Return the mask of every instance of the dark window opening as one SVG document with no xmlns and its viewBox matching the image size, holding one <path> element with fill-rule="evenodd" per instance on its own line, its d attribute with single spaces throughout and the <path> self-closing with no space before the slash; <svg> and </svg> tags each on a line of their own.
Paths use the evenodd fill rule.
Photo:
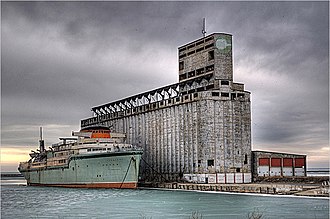
<svg viewBox="0 0 330 219">
<path fill-rule="evenodd" d="M 186 48 L 181 48 L 180 47 L 179 52 L 182 52 L 186 50 Z"/>
<path fill-rule="evenodd" d="M 204 43 L 204 41 L 198 41 L 200 42 L 196 42 L 196 46 L 200 45 Z"/>
<path fill-rule="evenodd" d="M 206 67 L 206 72 L 213 71 L 214 69 L 214 65 L 211 65 Z"/>
<path fill-rule="evenodd" d="M 198 97 L 198 93 L 194 93 L 193 97 L 194 95 L 194 98 Z"/>
<path fill-rule="evenodd" d="M 180 97 L 177 97 L 176 100 L 176 102 L 179 102 L 180 101 Z"/>
<path fill-rule="evenodd" d="M 205 49 L 211 48 L 215 45 L 213 43 L 208 45 L 207 46 L 206 44 Z"/>
<path fill-rule="evenodd" d="M 229 97 L 229 93 L 221 93 L 221 97 Z"/>
<path fill-rule="evenodd" d="M 183 54 L 179 56 L 180 59 L 186 57 L 186 54 Z"/>
<path fill-rule="evenodd" d="M 214 160 L 209 160 L 207 161 L 208 167 L 213 166 L 214 166 Z"/>
<path fill-rule="evenodd" d="M 190 45 L 186 48 L 189 49 L 195 47 L 195 44 L 191 44 L 193 45 Z"/>
<path fill-rule="evenodd" d="M 204 68 L 201 68 L 196 70 L 196 75 L 199 75 L 204 73 L 204 71 L 205 73 Z"/>
<path fill-rule="evenodd" d="M 197 92 L 202 91 L 206 90 L 205 89 L 205 87 L 199 87 L 198 89 L 197 87 Z"/>
<path fill-rule="evenodd" d="M 229 85 L 229 81 L 221 81 L 221 85 Z"/>
<path fill-rule="evenodd" d="M 206 90 L 213 89 L 214 88 L 214 84 L 211 84 L 206 86 Z"/>
<path fill-rule="evenodd" d="M 190 99 L 189 98 L 189 96 L 187 95 L 183 98 L 186 100 Z"/>
<path fill-rule="evenodd" d="M 240 172 L 240 168 L 236 168 L 236 172 L 240 173 L 238 172 Z"/>
<path fill-rule="evenodd" d="M 247 154 L 245 154 L 244 164 L 247 164 L 248 163 L 247 158 Z"/>
<path fill-rule="evenodd" d="M 188 73 L 188 78 L 196 76 L 195 75 L 195 71 L 192 71 Z"/>
<path fill-rule="evenodd" d="M 195 50 L 192 51 L 187 54 L 188 56 L 194 54 L 195 52 Z"/>
<path fill-rule="evenodd" d="M 231 94 L 231 98 L 233 101 L 236 97 L 236 94 L 234 93 Z"/>
<path fill-rule="evenodd" d="M 237 93 L 237 97 L 244 97 L 244 94 L 239 93 L 238 95 Z"/>
<path fill-rule="evenodd" d="M 179 63 L 179 70 L 183 70 L 184 68 L 184 63 L 185 62 L 181 61 Z"/>
<path fill-rule="evenodd" d="M 208 53 L 208 60 L 211 61 L 209 60 L 214 60 L 214 50 L 210 51 Z"/>
<path fill-rule="evenodd" d="M 205 49 L 202 47 L 197 49 L 196 48 L 196 53 L 201 51 Z"/>
<path fill-rule="evenodd" d="M 239 151 L 237 151 L 238 156 L 239 155 Z"/>
<path fill-rule="evenodd" d="M 207 42 L 213 39 L 214 38 L 210 37 L 206 39 L 205 38 L 205 42 Z"/>
<path fill-rule="evenodd" d="M 186 79 L 187 77 L 187 75 L 185 74 L 181 74 L 179 77 L 180 80 Z"/>
<path fill-rule="evenodd" d="M 219 96 L 219 92 L 212 92 L 212 96 Z"/>
</svg>

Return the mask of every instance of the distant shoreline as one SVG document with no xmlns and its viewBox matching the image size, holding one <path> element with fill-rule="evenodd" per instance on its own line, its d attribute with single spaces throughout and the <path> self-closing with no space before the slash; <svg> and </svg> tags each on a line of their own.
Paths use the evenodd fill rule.
<svg viewBox="0 0 330 219">
<path fill-rule="evenodd" d="M 13 173 L 9 172 L 7 173 L 1 173 L 1 178 L 7 177 L 14 178 L 24 178 L 24 176 L 20 173 L 16 172 L 18 173 Z"/>
</svg>

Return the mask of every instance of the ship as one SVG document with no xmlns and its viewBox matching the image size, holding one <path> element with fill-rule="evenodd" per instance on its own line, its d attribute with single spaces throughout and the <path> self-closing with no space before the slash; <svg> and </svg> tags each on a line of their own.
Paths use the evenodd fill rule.
<svg viewBox="0 0 330 219">
<path fill-rule="evenodd" d="M 99 126 L 94 126 L 81 129 L 78 133 L 73 131 L 71 137 L 61 138 L 59 143 L 54 144 L 46 150 L 42 134 L 42 128 L 40 128 L 40 132 L 39 149 L 30 151 L 30 159 L 26 162 L 21 162 L 18 168 L 19 172 L 23 175 L 27 182 L 27 185 L 34 186 L 49 186 L 79 188 L 126 188 L 133 189 L 137 188 L 139 173 L 140 160 L 143 152 L 141 148 L 125 143 L 126 134 L 110 132 L 109 127 Z"/>
</svg>

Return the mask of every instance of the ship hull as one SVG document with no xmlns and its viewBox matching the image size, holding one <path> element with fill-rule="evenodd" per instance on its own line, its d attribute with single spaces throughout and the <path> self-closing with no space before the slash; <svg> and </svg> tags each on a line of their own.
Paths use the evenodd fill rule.
<svg viewBox="0 0 330 219">
<path fill-rule="evenodd" d="M 59 187 L 82 188 L 128 188 L 133 189 L 137 187 L 140 160 L 142 152 L 136 151 L 132 151 L 130 152 L 104 153 L 94 154 L 86 154 L 73 156 L 69 158 L 68 164 L 61 166 L 49 166 L 41 168 L 32 168 L 20 171 L 24 176 L 27 181 L 27 184 L 33 186 L 52 186 Z"/>
</svg>

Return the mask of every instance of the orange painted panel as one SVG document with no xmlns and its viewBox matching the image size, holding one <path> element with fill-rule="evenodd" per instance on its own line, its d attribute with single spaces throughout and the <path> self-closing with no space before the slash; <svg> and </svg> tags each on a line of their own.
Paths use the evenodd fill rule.
<svg viewBox="0 0 330 219">
<path fill-rule="evenodd" d="M 259 166 L 269 166 L 269 158 L 259 158 Z"/>
<path fill-rule="evenodd" d="M 281 167 L 281 158 L 271 158 L 271 167 Z"/>
</svg>

